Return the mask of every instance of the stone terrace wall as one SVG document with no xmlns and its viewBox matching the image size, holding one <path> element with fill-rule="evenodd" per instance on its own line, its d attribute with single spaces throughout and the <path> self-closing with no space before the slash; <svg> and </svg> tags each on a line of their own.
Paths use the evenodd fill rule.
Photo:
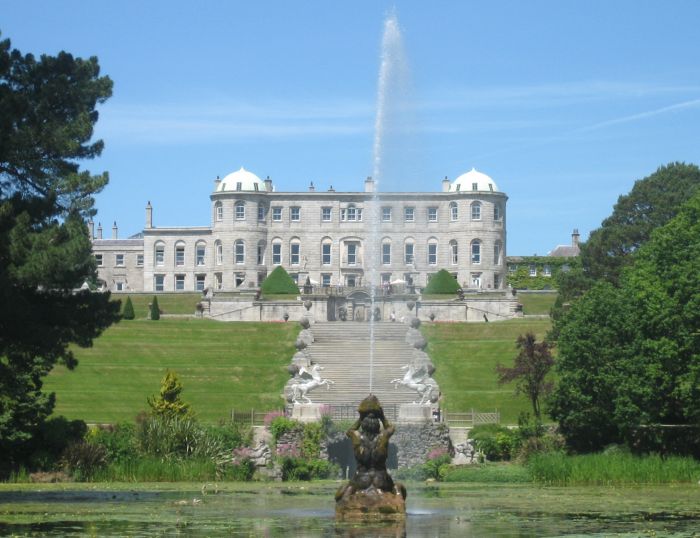
<svg viewBox="0 0 700 538">
<path fill-rule="evenodd" d="M 437 448 L 444 448 L 451 456 L 454 452 L 449 434 L 449 429 L 445 423 L 426 422 L 421 424 L 396 424 L 396 431 L 391 440 L 391 444 L 397 445 L 398 453 L 398 467 L 401 468 L 425 463 L 430 450 Z"/>
</svg>

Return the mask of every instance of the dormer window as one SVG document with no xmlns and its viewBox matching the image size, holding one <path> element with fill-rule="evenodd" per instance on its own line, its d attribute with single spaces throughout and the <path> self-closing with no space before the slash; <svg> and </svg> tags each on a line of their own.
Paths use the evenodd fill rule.
<svg viewBox="0 0 700 538">
<path fill-rule="evenodd" d="M 259 191 L 259 187 L 258 183 L 254 183 L 253 185 L 254 189 L 255 192 Z"/>
<path fill-rule="evenodd" d="M 458 193 L 461 189 L 461 184 L 458 183 L 456 186 L 456 190 Z"/>
<path fill-rule="evenodd" d="M 236 189 L 237 191 L 241 191 L 242 189 L 242 182 L 237 182 L 236 185 Z"/>
<path fill-rule="evenodd" d="M 474 191 L 478 191 L 478 183 L 472 183 L 472 190 Z"/>
</svg>

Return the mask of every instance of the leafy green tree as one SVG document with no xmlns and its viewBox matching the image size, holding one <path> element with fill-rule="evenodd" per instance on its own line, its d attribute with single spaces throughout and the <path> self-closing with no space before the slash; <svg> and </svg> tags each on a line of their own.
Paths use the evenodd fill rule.
<svg viewBox="0 0 700 538">
<path fill-rule="evenodd" d="M 131 320 L 135 319 L 135 314 L 132 302 L 128 295 L 122 313 L 122 318 L 127 320 Z"/>
<path fill-rule="evenodd" d="M 570 445 L 581 450 L 594 450 L 612 442 L 624 441 L 634 448 L 698 453 L 700 418 L 700 265 L 700 193 L 697 193 L 669 223 L 653 232 L 650 240 L 633 254 L 633 263 L 622 272 L 618 288 L 607 282 L 598 282 L 556 322 L 559 331 L 557 371 L 559 381 L 550 409 Z M 650 439 L 647 432 L 655 429 L 662 433 Z"/>
<path fill-rule="evenodd" d="M 147 398 L 148 405 L 151 409 L 151 414 L 155 416 L 161 416 L 166 418 L 192 416 L 192 412 L 189 404 L 181 400 L 180 396 L 183 389 L 183 385 L 175 372 L 167 371 L 161 382 L 161 388 L 158 396 L 152 396 Z"/>
<path fill-rule="evenodd" d="M 442 269 L 432 276 L 427 286 L 424 288 L 423 293 L 430 294 L 450 294 L 454 295 L 461 288 L 458 282 L 446 269 Z"/>
<path fill-rule="evenodd" d="M 580 258 L 582 275 L 578 275 L 574 272 L 569 278 L 559 283 L 560 300 L 558 305 L 570 302 L 591 287 L 595 281 L 604 280 L 618 286 L 623 269 L 631 263 L 631 255 L 649 240 L 653 231 L 669 222 L 679 211 L 683 203 L 692 197 L 700 188 L 700 169 L 696 165 L 674 162 L 660 168 L 649 176 L 637 181 L 629 193 L 619 197 L 611 215 L 603 221 L 601 227 L 593 231 L 587 241 L 581 244 Z"/>
<path fill-rule="evenodd" d="M 297 285 L 282 266 L 277 266 L 266 278 L 261 285 L 261 292 L 264 294 L 288 294 L 299 295 L 299 288 Z"/>
<path fill-rule="evenodd" d="M 541 418 L 541 399 L 551 392 L 553 384 L 546 379 L 554 363 L 551 351 L 551 344 L 545 341 L 537 343 L 534 333 L 529 332 L 524 335 L 518 336 L 516 343 L 519 352 L 515 359 L 513 367 L 507 367 L 499 364 L 496 369 L 497 371 L 499 384 L 515 382 L 516 393 L 524 393 L 530 400 L 535 418 L 539 422 Z"/>
<path fill-rule="evenodd" d="M 73 369 L 77 363 L 69 345 L 89 346 L 96 337 L 119 317 L 119 303 L 110 301 L 110 295 L 77 290 L 84 282 L 96 280 L 96 269 L 85 220 L 95 214 L 93 195 L 101 190 L 109 180 L 107 174 L 94 175 L 79 169 L 79 161 L 101 155 L 103 141 L 90 142 L 98 115 L 95 107 L 111 95 L 112 83 L 108 77 L 100 76 L 97 58 L 81 59 L 64 52 L 54 56 L 23 55 L 5 40 L 0 42 L 0 302 L 3 306 L 0 310 L 0 451 L 5 469 L 15 465 L 23 452 L 23 446 L 53 409 L 55 396 L 41 392 L 43 379 L 58 361 Z"/>
<path fill-rule="evenodd" d="M 158 303 L 157 296 L 154 296 L 152 302 L 150 306 L 150 319 L 153 320 L 159 320 L 160 318 L 160 309 Z"/>
</svg>

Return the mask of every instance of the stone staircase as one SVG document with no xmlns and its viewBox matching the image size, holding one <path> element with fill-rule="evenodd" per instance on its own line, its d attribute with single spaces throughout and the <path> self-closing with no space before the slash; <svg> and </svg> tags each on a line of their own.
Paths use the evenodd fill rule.
<svg viewBox="0 0 700 538">
<path fill-rule="evenodd" d="M 336 382 L 327 391 L 325 387 L 320 387 L 309 394 L 314 403 L 357 406 L 369 393 L 370 373 L 370 323 L 352 322 L 326 322 L 314 324 L 311 328 L 315 341 L 306 351 L 311 360 L 323 366 L 322 377 Z M 400 385 L 396 390 L 390 381 L 397 378 L 403 378 L 405 371 L 400 368 L 412 361 L 413 348 L 404 341 L 408 327 L 402 323 L 378 322 L 374 326 L 374 336 L 375 342 L 373 360 L 372 393 L 377 396 L 384 407 L 412 402 L 418 399 L 418 393 Z"/>
</svg>

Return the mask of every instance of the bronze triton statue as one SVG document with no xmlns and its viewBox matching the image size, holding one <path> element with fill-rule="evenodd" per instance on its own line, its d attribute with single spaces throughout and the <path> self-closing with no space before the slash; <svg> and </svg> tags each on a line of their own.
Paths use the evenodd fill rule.
<svg viewBox="0 0 700 538">
<path fill-rule="evenodd" d="M 360 417 L 347 432 L 347 436 L 351 439 L 358 468 L 351 480 L 340 488 L 335 495 L 336 503 L 336 517 L 340 519 L 401 519 L 405 517 L 405 507 L 406 489 L 402 484 L 394 483 L 386 468 L 390 438 L 395 430 L 385 417 L 383 410 L 376 396 L 370 395 L 361 402 L 358 409 Z"/>
</svg>

